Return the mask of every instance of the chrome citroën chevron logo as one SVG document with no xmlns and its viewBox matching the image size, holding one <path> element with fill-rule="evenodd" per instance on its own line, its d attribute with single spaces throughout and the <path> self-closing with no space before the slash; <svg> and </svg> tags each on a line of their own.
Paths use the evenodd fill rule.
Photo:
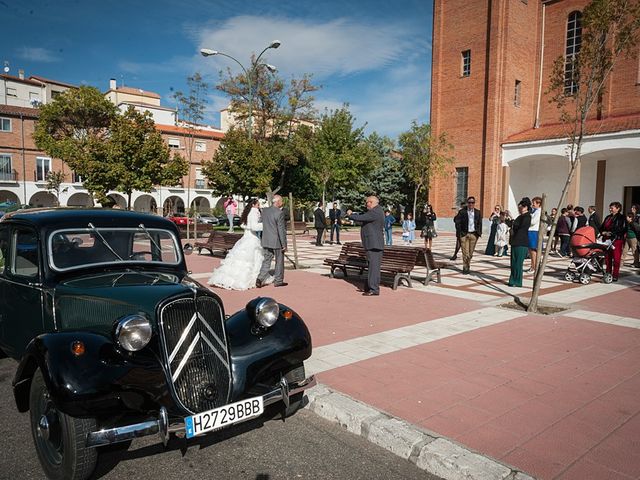
<svg viewBox="0 0 640 480">
<path fill-rule="evenodd" d="M 200 312 L 196 312 L 191 318 L 188 324 L 174 348 L 169 355 L 169 364 L 171 365 L 192 331 L 196 329 L 198 330 L 188 347 L 186 352 L 172 376 L 173 383 L 175 383 L 186 365 L 198 344 L 201 343 L 203 351 L 208 348 L 212 351 L 225 366 L 228 370 L 229 366 L 225 358 L 225 347 L 222 341 L 211 328 L 202 316 Z M 205 326 L 204 330 L 201 326 Z"/>
</svg>

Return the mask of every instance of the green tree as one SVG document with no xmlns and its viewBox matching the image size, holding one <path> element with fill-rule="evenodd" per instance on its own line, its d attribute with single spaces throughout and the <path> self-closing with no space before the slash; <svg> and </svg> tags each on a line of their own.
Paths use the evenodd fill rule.
<svg viewBox="0 0 640 480">
<path fill-rule="evenodd" d="M 394 150 L 394 141 L 387 137 L 381 137 L 375 131 L 367 138 L 367 142 L 372 150 L 379 159 L 378 166 L 368 177 L 367 186 L 370 192 L 376 192 L 380 200 L 380 204 L 384 206 L 389 206 L 406 205 L 408 200 L 406 193 L 407 181 L 400 156 Z"/>
<path fill-rule="evenodd" d="M 196 214 L 195 210 L 191 208 L 191 196 L 193 154 L 195 139 L 195 135 L 198 128 L 198 124 L 204 120 L 206 106 L 208 102 L 207 98 L 210 86 L 207 82 L 204 81 L 200 73 L 196 72 L 194 75 L 187 77 L 188 92 L 184 93 L 180 91 L 175 92 L 173 96 L 176 102 L 177 108 L 177 124 L 187 129 L 188 134 L 186 138 L 185 152 L 187 157 L 188 167 L 187 180 L 188 184 L 187 193 L 187 214 L 195 218 Z M 190 224 L 187 222 L 187 239 L 190 239 Z M 194 229 L 197 224 L 194 220 Z"/>
<path fill-rule="evenodd" d="M 334 111 L 326 112 L 322 117 L 312 145 L 309 161 L 311 176 L 321 193 L 323 204 L 328 191 L 334 191 L 338 188 L 360 190 L 363 185 L 363 180 L 377 165 L 377 157 L 365 140 L 364 133 L 364 127 L 354 128 L 355 119 L 349 111 L 348 104 L 343 107 Z"/>
<path fill-rule="evenodd" d="M 203 162 L 203 174 L 207 177 L 210 186 L 215 194 L 222 195 L 233 193 L 239 194 L 245 198 L 263 194 L 269 191 L 273 177 L 276 162 L 270 154 L 265 144 L 254 138 L 249 138 L 244 130 L 231 128 L 226 134 L 218 149 L 215 153 L 211 161 Z"/>
<path fill-rule="evenodd" d="M 402 154 L 404 167 L 407 177 L 414 187 L 413 196 L 413 217 L 415 218 L 418 193 L 423 189 L 427 190 L 427 199 L 430 185 L 434 178 L 445 173 L 448 166 L 454 162 L 453 151 L 453 145 L 449 143 L 445 133 L 438 136 L 432 135 L 430 125 L 417 123 L 413 121 L 410 130 L 401 134 L 399 138 L 399 143 Z"/>
<path fill-rule="evenodd" d="M 64 181 L 65 181 L 66 175 L 63 171 L 50 171 L 47 176 L 47 180 L 46 189 L 51 192 L 51 191 L 55 192 L 56 200 L 56 206 L 60 206 L 60 199 L 59 201 L 61 186 Z"/>
<path fill-rule="evenodd" d="M 588 130 L 587 120 L 601 105 L 608 78 L 619 58 L 634 55 L 640 33 L 640 0 L 591 0 L 582 13 L 582 37 L 579 52 L 571 57 L 560 56 L 555 62 L 550 77 L 550 102 L 559 108 L 561 121 L 567 129 L 569 171 L 557 207 L 559 211 L 566 201 L 567 194 L 581 159 L 581 150 L 585 137 L 596 132 Z M 531 300 L 527 311 L 536 312 L 538 308 L 538 296 L 550 250 L 549 241 L 536 269 Z M 558 214 L 551 225 L 550 238 L 554 236 L 559 216 Z"/>
<path fill-rule="evenodd" d="M 128 209 L 131 209 L 131 195 L 134 190 L 149 192 L 155 185 L 170 186 L 178 184 L 187 171 L 188 165 L 185 159 L 179 155 L 172 155 L 170 150 L 157 130 L 149 112 L 141 113 L 136 111 L 132 106 L 124 114 L 116 116 L 111 124 L 108 153 L 106 159 L 104 181 L 101 187 L 126 193 Z"/>
<path fill-rule="evenodd" d="M 253 140 L 273 158 L 271 181 L 264 193 L 269 197 L 281 191 L 285 186 L 285 181 L 289 170 L 296 167 L 301 158 L 306 153 L 298 131 L 305 122 L 314 122 L 315 116 L 313 92 L 319 88 L 313 84 L 309 75 L 305 75 L 300 79 L 293 79 L 287 84 L 263 63 L 252 69 L 247 72 L 252 75 L 251 83 L 244 72 L 234 76 L 229 68 L 225 73 L 221 72 L 221 83 L 215 87 L 230 96 L 230 112 L 236 120 L 235 129 L 244 131 L 247 135 L 249 113 L 251 110 Z M 256 60 L 252 57 L 252 68 Z"/>
<path fill-rule="evenodd" d="M 41 106 L 34 134 L 34 139 L 37 147 L 53 157 L 60 158 L 74 170 L 89 181 L 85 185 L 91 192 L 104 199 L 106 191 L 99 186 L 107 153 L 107 144 L 110 134 L 110 126 L 117 113 L 116 107 L 104 97 L 97 88 L 83 86 L 77 89 L 69 89 L 57 97 L 54 101 Z"/>
</svg>

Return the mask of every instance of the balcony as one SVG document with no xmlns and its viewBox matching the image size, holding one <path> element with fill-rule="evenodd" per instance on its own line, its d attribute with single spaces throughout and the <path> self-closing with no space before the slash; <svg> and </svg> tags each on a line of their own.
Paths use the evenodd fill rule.
<svg viewBox="0 0 640 480">
<path fill-rule="evenodd" d="M 5 183 L 13 183 L 18 181 L 18 174 L 16 170 L 13 170 L 8 172 L 6 171 L 0 171 L 0 182 Z"/>
</svg>

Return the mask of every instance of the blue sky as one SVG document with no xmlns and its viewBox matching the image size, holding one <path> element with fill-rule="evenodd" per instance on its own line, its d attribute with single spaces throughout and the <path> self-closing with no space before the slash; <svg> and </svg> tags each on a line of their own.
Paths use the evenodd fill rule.
<svg viewBox="0 0 640 480">
<path fill-rule="evenodd" d="M 13 76 L 22 68 L 27 76 L 36 75 L 76 84 L 89 84 L 106 91 L 110 77 L 119 83 L 160 93 L 163 105 L 172 106 L 171 90 L 186 90 L 186 77 L 198 71 L 214 84 L 219 81 L 219 71 L 231 67 L 234 71 L 239 67 L 224 57 L 201 57 L 199 48 L 210 48 L 232 55 L 247 66 L 252 53 L 258 53 L 275 38 L 283 42 L 279 49 L 268 51 L 263 57 L 267 63 L 275 65 L 283 78 L 300 77 L 305 73 L 312 73 L 314 82 L 323 88 L 316 93 L 316 107 L 320 112 L 349 103 L 358 127 L 367 122 L 367 133 L 375 131 L 393 138 L 409 128 L 411 121 L 428 122 L 431 61 L 432 1 L 399 0 L 395 1 L 365 0 L 356 2 L 292 0 L 250 2 L 241 0 L 130 1 L 60 0 L 0 0 L 0 26 L 4 34 L 0 50 L 0 63 L 8 60 Z M 228 99 L 214 89 L 209 100 L 210 123 L 220 125 L 217 111 L 227 105 Z"/>
</svg>

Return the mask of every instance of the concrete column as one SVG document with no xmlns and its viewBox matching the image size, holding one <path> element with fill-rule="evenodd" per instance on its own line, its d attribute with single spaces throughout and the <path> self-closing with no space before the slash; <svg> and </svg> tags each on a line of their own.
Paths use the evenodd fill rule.
<svg viewBox="0 0 640 480">
<path fill-rule="evenodd" d="M 598 160 L 596 168 L 596 177 L 595 200 L 596 211 L 600 216 L 600 218 L 604 218 L 604 195 L 605 191 L 606 171 L 606 160 Z"/>
<path fill-rule="evenodd" d="M 570 185 L 567 197 L 567 203 L 575 206 L 579 204 L 580 192 L 581 168 L 581 161 L 577 165 L 572 183 Z"/>
</svg>

